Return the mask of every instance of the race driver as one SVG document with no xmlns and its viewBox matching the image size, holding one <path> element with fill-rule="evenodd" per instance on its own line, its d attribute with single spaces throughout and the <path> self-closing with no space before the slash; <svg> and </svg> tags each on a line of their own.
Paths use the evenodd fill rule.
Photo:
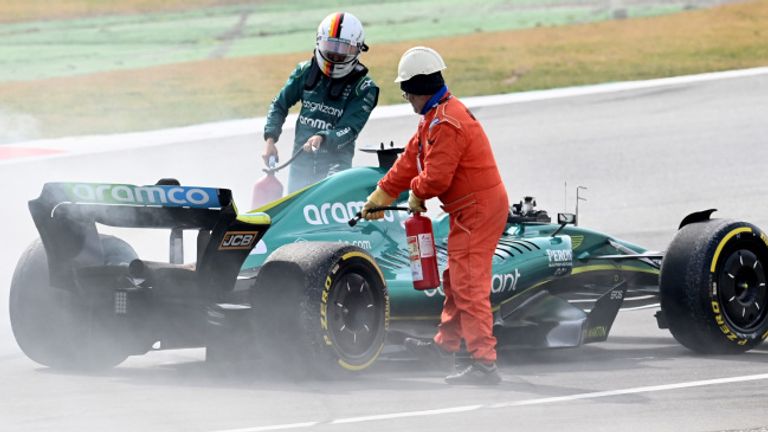
<svg viewBox="0 0 768 432">
<path fill-rule="evenodd" d="M 320 24 L 317 31 L 316 44 L 313 57 L 297 66 L 271 104 L 267 116 L 264 132 L 265 148 L 262 156 L 266 165 L 272 156 L 278 162 L 278 151 L 275 145 L 282 132 L 282 127 L 290 108 L 301 101 L 301 107 L 296 124 L 293 152 L 305 151 L 292 162 L 288 182 L 288 193 L 295 191 L 351 166 L 356 139 L 377 104 L 379 89 L 367 75 L 368 70 L 359 60 L 359 55 L 369 49 L 364 42 L 364 33 L 362 24 L 353 14 L 340 12 L 328 15 Z"/>
<path fill-rule="evenodd" d="M 408 205 L 413 212 L 425 212 L 425 200 L 438 196 L 444 210 L 450 215 L 450 228 L 448 240 L 448 268 L 443 274 L 443 287 L 445 298 L 438 331 L 431 342 L 410 338 L 405 340 L 405 346 L 423 357 L 448 356 L 460 350 L 463 338 L 473 362 L 445 378 L 449 384 L 497 384 L 502 380 L 496 368 L 496 340 L 492 333 L 492 315 L 490 297 L 492 256 L 505 226 L 508 212 L 508 199 L 488 140 L 480 124 L 466 107 L 448 91 L 441 71 L 447 68 L 440 54 L 426 47 L 414 47 L 405 52 L 399 62 L 397 79 L 404 97 L 422 117 L 417 131 L 407 144 L 404 153 L 382 179 L 362 208 L 365 219 L 380 219 L 384 212 L 370 212 L 372 208 L 388 206 L 405 190 L 410 189 Z"/>
</svg>

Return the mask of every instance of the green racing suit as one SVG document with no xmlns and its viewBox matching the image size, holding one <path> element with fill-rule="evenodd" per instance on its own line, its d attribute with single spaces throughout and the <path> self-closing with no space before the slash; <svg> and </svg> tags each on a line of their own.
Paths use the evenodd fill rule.
<svg viewBox="0 0 768 432">
<path fill-rule="evenodd" d="M 291 74 L 283 88 L 273 100 L 268 111 L 264 133 L 264 139 L 271 137 L 277 142 L 282 132 L 282 127 L 290 108 L 300 101 L 301 106 L 296 123 L 293 153 L 299 152 L 306 141 L 313 135 L 323 136 L 323 141 L 317 152 L 304 152 L 295 159 L 291 166 L 288 185 L 289 193 L 316 182 L 332 174 L 350 168 L 354 153 L 355 141 L 369 117 L 378 100 L 379 89 L 371 78 L 367 76 L 367 69 L 360 63 L 348 76 L 332 80 L 321 72 L 313 60 L 300 63 Z"/>
</svg>

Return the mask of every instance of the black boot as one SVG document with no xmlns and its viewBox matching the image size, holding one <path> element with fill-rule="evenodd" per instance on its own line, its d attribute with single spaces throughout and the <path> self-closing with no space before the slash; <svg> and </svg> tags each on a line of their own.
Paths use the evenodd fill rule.
<svg viewBox="0 0 768 432">
<path fill-rule="evenodd" d="M 448 384 L 461 385 L 497 385 L 503 380 L 499 374 L 495 363 L 486 364 L 478 361 L 473 361 L 469 366 L 454 374 L 448 376 L 444 379 Z"/>
<path fill-rule="evenodd" d="M 408 351 L 421 360 L 428 362 L 440 368 L 451 370 L 454 364 L 454 354 L 444 350 L 432 341 L 425 341 L 415 338 L 405 338 L 403 344 Z"/>
</svg>

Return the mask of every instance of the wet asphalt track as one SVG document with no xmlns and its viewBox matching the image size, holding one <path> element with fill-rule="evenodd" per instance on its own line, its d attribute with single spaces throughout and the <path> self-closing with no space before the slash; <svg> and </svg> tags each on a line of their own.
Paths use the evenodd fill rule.
<svg viewBox="0 0 768 432">
<path fill-rule="evenodd" d="M 95 377 L 49 371 L 24 358 L 12 341 L 5 311 L 0 317 L 0 431 L 226 431 L 291 430 L 348 431 L 435 430 L 708 431 L 758 429 L 768 424 L 768 348 L 733 357 L 699 357 L 678 346 L 667 332 L 656 329 L 652 310 L 621 312 L 608 342 L 573 349 L 512 353 L 501 367 L 506 382 L 496 388 L 451 388 L 442 383 L 443 372 L 413 363 L 382 362 L 355 380 L 297 382 L 273 377 L 267 370 L 244 376 L 206 366 L 201 349 L 158 353 L 131 359 L 114 371 Z M 562 210 L 565 196 L 572 211 L 575 185 L 588 186 L 587 201 L 581 204 L 581 223 L 658 250 L 665 247 L 686 212 L 716 207 L 720 216 L 746 219 L 768 229 L 768 74 L 752 77 L 475 109 L 491 137 L 511 198 L 535 194 L 541 207 L 554 213 Z M 173 145 L 139 152 L 118 152 L 0 166 L 3 201 L 4 243 L 0 264 L 0 308 L 7 309 L 7 290 L 15 261 L 35 233 L 24 202 L 37 194 L 43 181 L 68 180 L 150 183 L 160 177 L 177 176 L 185 183 L 233 187 L 238 201 L 246 201 L 254 175 L 247 175 L 242 153 L 256 155 L 257 137 Z M 367 127 L 361 141 L 371 143 L 384 139 L 404 142 L 415 126 L 415 116 L 377 121 Z M 371 162 L 370 157 L 360 157 L 358 163 Z"/>
</svg>

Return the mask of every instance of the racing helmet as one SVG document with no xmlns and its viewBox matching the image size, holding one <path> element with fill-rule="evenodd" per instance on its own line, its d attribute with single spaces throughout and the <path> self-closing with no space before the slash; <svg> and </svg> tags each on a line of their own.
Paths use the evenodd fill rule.
<svg viewBox="0 0 768 432">
<path fill-rule="evenodd" d="M 349 13 L 338 12 L 328 15 L 320 24 L 317 31 L 315 55 L 316 62 L 324 74 L 332 78 L 340 78 L 349 74 L 355 68 L 360 53 L 368 50 L 368 46 L 364 42 L 364 33 L 362 24 L 359 19 Z"/>
<path fill-rule="evenodd" d="M 434 50 L 430 48 L 421 46 L 417 46 L 406 51 L 402 56 L 399 62 L 398 69 L 398 75 L 395 80 L 396 83 L 407 81 L 418 75 L 429 75 L 446 69 L 447 67 L 441 56 Z"/>
</svg>

